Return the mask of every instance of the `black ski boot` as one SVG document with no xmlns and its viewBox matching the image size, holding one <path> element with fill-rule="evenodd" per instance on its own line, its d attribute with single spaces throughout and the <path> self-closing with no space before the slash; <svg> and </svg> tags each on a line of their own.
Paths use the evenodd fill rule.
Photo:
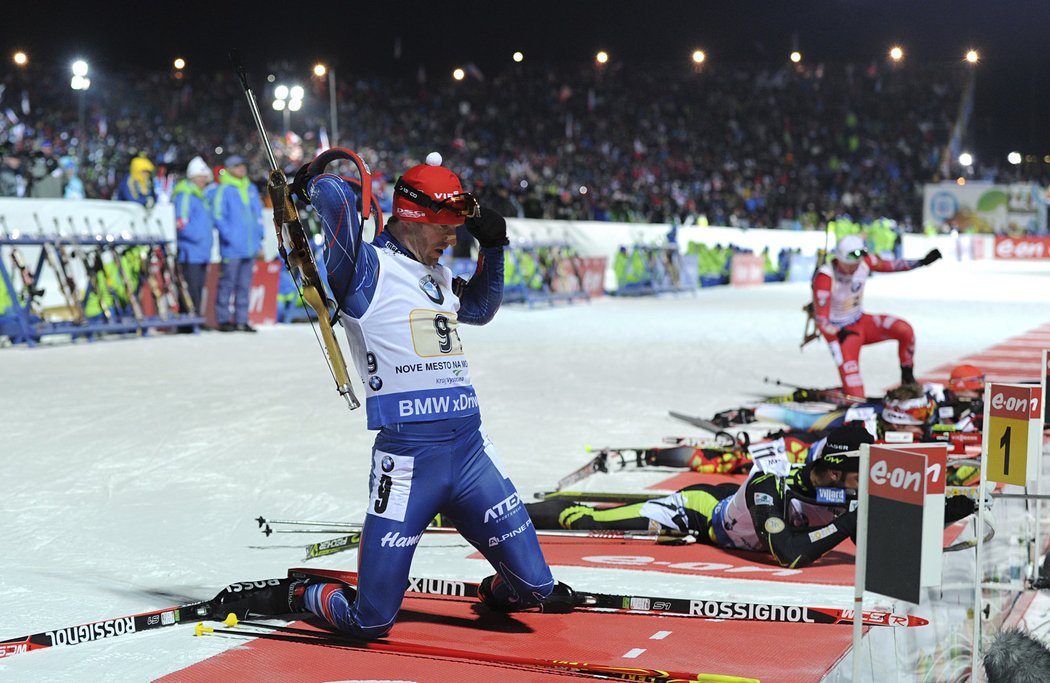
<svg viewBox="0 0 1050 683">
<path fill-rule="evenodd" d="M 477 593 L 478 599 L 492 611 L 507 613 L 539 607 L 540 611 L 546 613 L 566 613 L 572 611 L 576 603 L 575 592 L 568 586 L 561 582 L 556 582 L 549 596 L 537 604 L 518 605 L 514 603 L 502 602 L 495 598 L 493 591 L 494 587 L 503 583 L 503 578 L 496 574 L 487 577 L 480 582 Z"/>
<path fill-rule="evenodd" d="M 225 618 L 230 612 L 243 620 L 251 614 L 262 616 L 272 616 L 305 612 L 303 593 L 310 580 L 285 578 L 232 584 L 219 593 L 212 602 L 212 613 L 215 618 Z"/>
<path fill-rule="evenodd" d="M 901 384 L 904 385 L 912 384 L 916 384 L 916 380 L 913 372 L 913 368 L 908 366 L 901 366 Z"/>
<path fill-rule="evenodd" d="M 542 612 L 547 613 L 567 613 L 572 611 L 577 603 L 576 595 L 573 589 L 566 584 L 560 582 L 556 582 L 550 595 L 541 602 L 540 607 Z"/>
</svg>

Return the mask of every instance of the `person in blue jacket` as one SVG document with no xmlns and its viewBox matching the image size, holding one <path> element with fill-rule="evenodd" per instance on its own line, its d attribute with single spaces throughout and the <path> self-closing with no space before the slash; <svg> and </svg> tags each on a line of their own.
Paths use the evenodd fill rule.
<svg viewBox="0 0 1050 683">
<path fill-rule="evenodd" d="M 212 182 L 212 171 L 201 157 L 197 156 L 190 161 L 186 170 L 186 178 L 176 184 L 172 197 L 175 210 L 177 234 L 177 261 L 184 277 L 190 298 L 197 312 L 201 311 L 201 300 L 207 266 L 211 259 L 215 225 L 208 205 L 210 198 L 205 191 Z"/>
<path fill-rule="evenodd" d="M 153 164 L 145 155 L 138 155 L 130 161 L 128 175 L 124 177 L 117 189 L 114 199 L 139 203 L 148 209 L 152 209 L 156 202 L 152 176 L 155 169 Z"/>
<path fill-rule="evenodd" d="M 379 432 L 373 446 L 368 505 L 361 536 L 357 586 L 287 579 L 251 590 L 231 590 L 220 595 L 221 612 L 273 614 L 308 611 L 358 638 L 379 638 L 390 632 L 404 596 L 414 551 L 428 524 L 440 513 L 489 561 L 497 573 L 482 580 L 478 597 L 492 610 L 566 611 L 572 607 L 573 593 L 566 585 L 554 581 L 522 499 L 503 469 L 484 428 L 459 330 L 460 324 L 483 325 L 492 320 L 503 299 L 503 249 L 508 243 L 505 219 L 463 191 L 459 178 L 440 164 L 440 154 L 430 153 L 428 163 L 412 167 L 396 182 L 391 221 L 372 243 L 361 243 L 355 192 L 343 178 L 326 172 L 312 178 L 300 172 L 291 188 L 302 198 L 305 193 L 322 219 L 329 281 L 366 393 L 367 426 Z M 464 223 L 480 245 L 477 268 L 469 282 L 453 277 L 450 269 L 438 263 L 443 251 L 456 243 L 456 228 Z"/>
<path fill-rule="evenodd" d="M 216 323 L 219 330 L 224 332 L 235 331 L 256 332 L 248 323 L 249 297 L 255 259 L 262 258 L 261 249 L 263 237 L 262 204 L 258 191 L 248 176 L 247 161 L 239 155 L 232 155 L 228 159 L 212 199 L 212 214 L 219 237 L 221 265 L 216 297 Z"/>
</svg>

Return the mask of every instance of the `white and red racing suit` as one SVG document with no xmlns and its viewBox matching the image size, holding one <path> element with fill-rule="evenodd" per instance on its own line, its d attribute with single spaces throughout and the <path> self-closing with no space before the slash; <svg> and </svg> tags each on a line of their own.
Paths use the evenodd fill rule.
<svg viewBox="0 0 1050 683">
<path fill-rule="evenodd" d="M 853 274 L 841 272 L 834 261 L 826 263 L 818 269 L 813 281 L 813 313 L 817 326 L 827 341 L 840 375 L 844 391 L 850 396 L 865 397 L 865 392 L 859 365 L 860 348 L 865 345 L 895 339 L 898 343 L 901 368 L 913 368 L 915 337 L 911 325 L 904 320 L 890 315 L 864 313 L 862 307 L 865 284 L 871 272 L 899 272 L 911 270 L 921 266 L 923 261 L 901 259 L 885 260 L 873 255 L 865 255 Z"/>
</svg>

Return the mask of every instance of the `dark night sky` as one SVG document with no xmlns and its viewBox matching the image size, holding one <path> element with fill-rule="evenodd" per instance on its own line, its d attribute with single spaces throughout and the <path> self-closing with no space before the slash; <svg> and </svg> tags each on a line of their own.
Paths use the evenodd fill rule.
<svg viewBox="0 0 1050 683">
<path fill-rule="evenodd" d="M 771 61 L 785 57 L 795 41 L 808 62 L 850 60 L 866 63 L 885 54 L 889 44 L 902 43 L 910 63 L 946 63 L 960 60 L 965 49 L 973 45 L 981 51 L 975 124 L 980 145 L 996 153 L 1015 148 L 1041 154 L 1050 153 L 1050 130 L 1045 113 L 1050 109 L 1050 52 L 1046 40 L 1050 19 L 1050 0 L 765 0 L 709 1 L 535 0 L 520 3 L 473 0 L 374 2 L 223 2 L 142 3 L 46 2 L 19 3 L 13 21 L 2 22 L 0 37 L 6 55 L 21 47 L 40 65 L 53 62 L 62 78 L 71 59 L 79 53 L 100 68 L 118 69 L 127 63 L 165 68 L 176 55 L 187 59 L 191 68 L 226 68 L 226 51 L 237 46 L 250 66 L 291 59 L 308 66 L 315 59 L 337 64 L 340 74 L 414 68 L 423 61 L 434 74 L 471 60 L 486 72 L 507 67 L 511 51 L 521 49 L 530 61 L 590 61 L 597 50 L 606 49 L 614 60 L 685 60 L 694 48 L 703 48 L 712 60 Z M 399 64 L 393 61 L 395 38 L 400 38 L 403 53 Z"/>
</svg>

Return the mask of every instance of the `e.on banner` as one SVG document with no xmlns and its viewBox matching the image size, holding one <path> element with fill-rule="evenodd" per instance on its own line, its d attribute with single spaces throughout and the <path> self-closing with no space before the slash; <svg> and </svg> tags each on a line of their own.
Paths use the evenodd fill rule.
<svg viewBox="0 0 1050 683">
<path fill-rule="evenodd" d="M 731 258 L 730 281 L 733 286 L 750 286 L 763 284 L 765 280 L 765 263 L 763 257 L 755 254 L 735 253 Z"/>
<path fill-rule="evenodd" d="M 872 447 L 869 475 L 869 495 L 882 497 L 909 504 L 922 506 L 926 488 L 926 458 L 920 455 L 883 447 Z"/>
<path fill-rule="evenodd" d="M 871 446 L 870 451 L 867 498 L 860 503 L 868 506 L 866 561 L 866 588 L 882 594 L 915 603 L 920 602 L 924 538 L 924 500 L 927 488 L 927 457 L 925 453 L 909 452 L 883 446 Z M 940 551 L 940 537 L 936 546 Z"/>
<path fill-rule="evenodd" d="M 1000 259 L 1050 259 L 1050 237 L 1040 236 L 1008 237 L 998 235 L 995 239 L 995 258 Z"/>
</svg>

